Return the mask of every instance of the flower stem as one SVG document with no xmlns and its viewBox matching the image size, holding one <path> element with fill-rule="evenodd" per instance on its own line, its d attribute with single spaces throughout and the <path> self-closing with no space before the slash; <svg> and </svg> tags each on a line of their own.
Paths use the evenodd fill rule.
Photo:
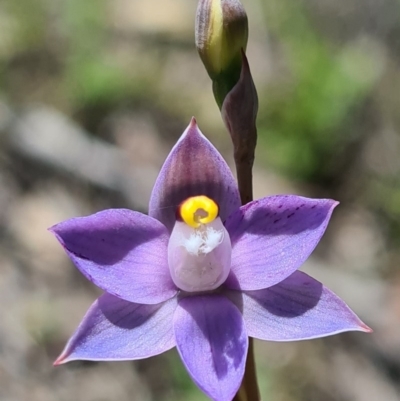
<svg viewBox="0 0 400 401">
<path fill-rule="evenodd" d="M 253 338 L 249 338 L 249 346 L 247 355 L 245 372 L 243 380 L 238 392 L 232 401 L 260 401 L 260 394 L 258 388 L 255 363 L 254 355 Z"/>
<path fill-rule="evenodd" d="M 233 140 L 234 150 L 234 157 L 236 169 L 239 190 L 241 201 L 243 205 L 253 200 L 253 193 L 252 172 L 256 142 L 257 132 L 255 126 L 253 129 L 254 133 L 248 136 L 246 135 L 244 141 L 241 137 L 240 140 Z"/>
<path fill-rule="evenodd" d="M 250 131 L 245 136 L 241 136 L 241 141 L 235 141 L 234 136 L 232 136 L 234 144 L 234 157 L 236 168 L 238 184 L 242 205 L 252 201 L 253 197 L 252 172 L 256 144 L 257 130 L 255 125 L 250 124 Z M 255 363 L 253 338 L 249 338 L 249 344 L 244 376 L 240 388 L 233 401 L 260 401 L 260 395 L 258 387 Z"/>
</svg>

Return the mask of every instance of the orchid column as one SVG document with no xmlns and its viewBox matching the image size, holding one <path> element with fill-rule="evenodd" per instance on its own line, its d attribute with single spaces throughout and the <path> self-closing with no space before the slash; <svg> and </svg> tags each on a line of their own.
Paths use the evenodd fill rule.
<svg viewBox="0 0 400 401">
<path fill-rule="evenodd" d="M 252 181 L 252 170 L 257 139 L 256 119 L 258 108 L 258 98 L 245 52 L 248 38 L 248 20 L 245 10 L 239 0 L 199 0 L 196 17 L 195 35 L 198 52 L 211 79 L 214 96 L 225 124 L 231 136 L 234 148 L 234 154 L 239 190 L 242 204 L 246 204 L 253 199 Z M 249 339 L 249 346 L 245 374 L 243 381 L 235 400 L 240 401 L 260 401 L 258 388 L 255 367 L 253 345 L 252 339 Z"/>
</svg>

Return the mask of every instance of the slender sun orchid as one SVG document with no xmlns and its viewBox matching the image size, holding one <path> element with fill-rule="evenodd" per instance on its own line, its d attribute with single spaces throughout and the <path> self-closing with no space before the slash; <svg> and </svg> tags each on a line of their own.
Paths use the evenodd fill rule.
<svg viewBox="0 0 400 401">
<path fill-rule="evenodd" d="M 290 341 L 311 339 L 353 330 L 371 331 L 343 301 L 320 283 L 298 269 L 314 250 L 325 230 L 336 202 L 328 199 L 312 199 L 290 195 L 270 196 L 241 206 L 238 190 L 232 173 L 220 154 L 198 129 L 196 122 L 194 118 L 165 161 L 151 194 L 148 216 L 134 211 L 123 209 L 109 209 L 90 216 L 70 219 L 51 228 L 73 262 L 86 277 L 106 292 L 94 302 L 54 365 L 76 360 L 109 361 L 142 359 L 162 353 L 176 346 L 182 360 L 192 379 L 207 396 L 216 401 L 231 401 L 243 379 L 249 337 L 273 341 Z"/>
</svg>

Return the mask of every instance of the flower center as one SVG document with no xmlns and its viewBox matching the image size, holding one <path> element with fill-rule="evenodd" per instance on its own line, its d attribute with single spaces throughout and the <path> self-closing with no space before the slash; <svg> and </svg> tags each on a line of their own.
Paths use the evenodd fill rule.
<svg viewBox="0 0 400 401">
<path fill-rule="evenodd" d="M 218 206 L 214 201 L 205 196 L 190 197 L 178 207 L 178 218 L 171 234 L 168 246 L 168 261 L 172 279 L 177 286 L 185 291 L 192 292 L 213 290 L 220 286 L 226 279 L 229 273 L 231 262 L 231 244 L 229 235 L 218 216 Z"/>
<path fill-rule="evenodd" d="M 209 223 L 213 221 L 217 218 L 219 210 L 218 205 L 214 201 L 209 198 L 205 196 L 194 196 L 196 197 L 191 197 L 186 200 L 182 202 L 178 209 L 178 214 L 186 224 L 194 228 L 199 228 L 201 224 L 205 224 Z"/>
</svg>

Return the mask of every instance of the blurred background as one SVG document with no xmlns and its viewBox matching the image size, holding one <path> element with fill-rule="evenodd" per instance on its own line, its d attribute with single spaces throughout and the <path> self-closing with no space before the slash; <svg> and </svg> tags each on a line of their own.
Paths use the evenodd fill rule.
<svg viewBox="0 0 400 401">
<path fill-rule="evenodd" d="M 198 401 L 206 399 L 189 379 L 175 351 L 143 361 L 112 363 L 73 363 L 53 369 L 52 363 L 99 292 L 80 275 L 46 228 L 62 220 L 112 207 L 125 207 L 146 212 L 151 187 L 167 154 L 194 114 L 200 127 L 232 165 L 231 145 L 212 95 L 211 84 L 193 45 L 196 0 L 0 0 L 0 401 Z M 325 339 L 293 343 L 255 343 L 259 380 L 264 401 L 400 401 L 400 1 L 392 0 L 243 0 L 251 23 L 248 56 L 260 98 L 258 151 L 254 174 L 256 197 L 280 193 L 295 193 L 307 196 L 335 198 L 341 202 L 319 247 L 303 268 L 336 292 L 374 329 L 374 334 L 348 333 Z"/>
</svg>

